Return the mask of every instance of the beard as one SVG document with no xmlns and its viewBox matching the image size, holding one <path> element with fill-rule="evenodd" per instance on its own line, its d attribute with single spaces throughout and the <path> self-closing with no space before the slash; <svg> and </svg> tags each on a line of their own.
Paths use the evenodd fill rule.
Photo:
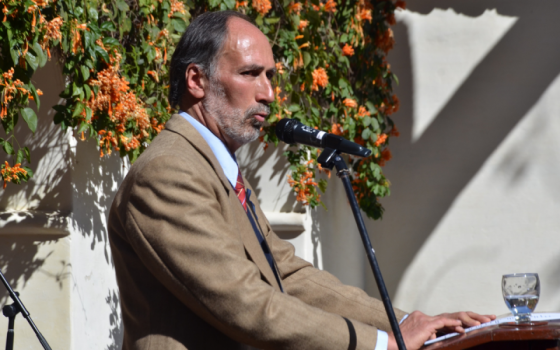
<svg viewBox="0 0 560 350">
<path fill-rule="evenodd" d="M 223 133 L 241 145 L 249 143 L 256 140 L 259 136 L 261 127 L 263 126 L 263 122 L 258 121 L 254 116 L 256 114 L 264 114 L 269 115 L 270 109 L 267 105 L 260 103 L 250 107 L 244 111 L 238 108 L 234 108 L 228 105 L 224 88 L 219 82 L 214 79 L 210 79 L 210 88 L 207 96 L 203 101 L 203 106 L 216 122 Z"/>
</svg>

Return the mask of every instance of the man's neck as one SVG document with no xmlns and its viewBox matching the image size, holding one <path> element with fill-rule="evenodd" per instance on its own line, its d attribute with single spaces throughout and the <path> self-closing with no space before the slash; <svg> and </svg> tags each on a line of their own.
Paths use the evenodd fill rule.
<svg viewBox="0 0 560 350">
<path fill-rule="evenodd" d="M 188 106 L 181 105 L 181 109 L 187 113 L 207 128 L 211 132 L 222 141 L 231 154 L 234 154 L 242 145 L 236 142 L 230 138 L 222 131 L 217 122 L 215 118 L 208 113 L 204 108 L 201 102 Z"/>
</svg>

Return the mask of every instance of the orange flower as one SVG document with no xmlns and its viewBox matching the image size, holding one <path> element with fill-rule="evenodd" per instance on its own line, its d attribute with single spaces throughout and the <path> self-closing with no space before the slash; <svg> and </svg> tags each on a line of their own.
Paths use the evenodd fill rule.
<svg viewBox="0 0 560 350">
<path fill-rule="evenodd" d="M 328 77 L 327 73 L 324 68 L 316 68 L 312 73 L 313 82 L 312 85 L 312 90 L 317 91 L 319 90 L 319 86 L 325 88 L 328 84 Z"/>
<path fill-rule="evenodd" d="M 375 40 L 375 45 L 380 49 L 386 53 L 392 49 L 394 44 L 393 31 L 389 28 L 382 34 L 377 36 Z"/>
<path fill-rule="evenodd" d="M 157 83 L 159 83 L 159 78 L 157 72 L 153 71 L 149 71 L 145 73 L 147 74 Z"/>
<path fill-rule="evenodd" d="M 358 112 L 358 117 L 362 117 L 369 116 L 371 115 L 364 106 L 360 106 Z"/>
<path fill-rule="evenodd" d="M 395 7 L 398 8 L 402 9 L 406 9 L 406 5 L 405 1 L 399 0 L 397 0 L 395 4 Z"/>
<path fill-rule="evenodd" d="M 297 2 L 298 3 L 291 2 L 288 7 L 289 14 L 290 13 L 295 13 L 298 15 L 299 15 L 303 7 L 301 3 Z"/>
<path fill-rule="evenodd" d="M 393 126 L 392 130 L 389 133 L 389 135 L 396 137 L 400 136 L 400 132 L 398 130 L 396 126 Z"/>
<path fill-rule="evenodd" d="M 384 166 L 386 161 L 389 161 L 392 157 L 392 155 L 389 149 L 387 148 L 381 152 L 381 159 L 379 159 L 378 163 L 380 166 Z"/>
<path fill-rule="evenodd" d="M 21 167 L 21 163 L 17 163 L 11 168 L 6 160 L 3 166 L 2 164 L 2 171 L 1 169 L 0 174 L 2 177 L 4 182 L 3 187 L 5 189 L 8 182 L 15 180 L 14 183 L 19 183 L 21 178 L 27 178 L 27 171 Z"/>
<path fill-rule="evenodd" d="M 336 13 L 336 6 L 337 5 L 335 1 L 333 0 L 328 0 L 325 5 L 324 8 L 326 12 Z"/>
<path fill-rule="evenodd" d="M 337 135 L 341 135 L 343 134 L 343 130 L 341 125 L 337 123 L 336 123 L 332 125 L 332 128 L 331 133 Z"/>
<path fill-rule="evenodd" d="M 248 5 L 248 1 L 236 1 L 236 6 L 235 6 L 237 10 L 240 7 L 247 7 Z"/>
<path fill-rule="evenodd" d="M 277 100 L 279 105 L 286 101 L 287 97 L 281 97 L 280 94 L 282 93 L 282 89 L 278 86 L 275 88 L 275 92 L 276 100 Z"/>
<path fill-rule="evenodd" d="M 263 16 L 265 15 L 269 12 L 272 7 L 272 6 L 269 0 L 253 0 L 252 4 L 253 8 Z"/>
<path fill-rule="evenodd" d="M 352 108 L 356 108 L 358 106 L 356 101 L 352 99 L 348 98 L 347 98 L 343 100 L 343 104 L 347 107 Z"/>
<path fill-rule="evenodd" d="M 284 67 L 282 63 L 283 62 L 277 62 L 275 65 L 276 69 L 278 74 L 282 75 L 284 73 L 284 69 L 283 69 Z"/>
<path fill-rule="evenodd" d="M 36 90 L 38 96 L 42 96 L 43 94 L 43 92 L 39 89 Z"/>
<path fill-rule="evenodd" d="M 171 18 L 175 12 L 180 12 L 178 13 L 185 14 L 186 12 L 186 10 L 182 1 L 178 0 L 170 0 L 171 7 L 168 17 Z"/>
<path fill-rule="evenodd" d="M 343 56 L 352 56 L 354 55 L 354 51 L 353 47 L 347 44 L 344 44 L 346 45 L 342 48 Z"/>
<path fill-rule="evenodd" d="M 372 15 L 371 10 L 367 9 L 362 9 L 356 15 L 357 19 L 361 21 L 367 20 L 371 22 L 372 20 Z"/>
<path fill-rule="evenodd" d="M 298 27 L 298 30 L 301 31 L 307 27 L 309 23 L 309 21 L 305 20 L 300 20 Z"/>
<path fill-rule="evenodd" d="M 387 138 L 387 135 L 383 133 L 377 137 L 377 139 L 374 144 L 377 148 L 378 147 L 382 144 L 386 142 Z"/>
</svg>

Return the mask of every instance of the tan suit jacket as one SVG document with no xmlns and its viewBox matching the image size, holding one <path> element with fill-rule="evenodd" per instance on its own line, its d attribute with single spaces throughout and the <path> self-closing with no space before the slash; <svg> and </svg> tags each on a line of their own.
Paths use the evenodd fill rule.
<svg viewBox="0 0 560 350">
<path fill-rule="evenodd" d="M 209 146 L 198 132 L 182 116 L 174 115 L 160 134 L 131 168 L 116 196 L 109 217 L 109 235 L 120 293 L 125 331 L 123 349 L 159 350 L 166 349 L 246 349 L 247 345 L 263 349 L 349 349 L 350 328 L 354 329 L 358 349 L 375 349 L 377 328 L 391 331 L 382 303 L 357 288 L 344 285 L 329 273 L 316 269 L 309 263 L 295 256 L 293 246 L 276 237 L 254 197 L 258 219 L 277 264 L 285 293 L 281 292 L 244 210 Z M 401 319 L 404 313 L 396 309 L 397 317 Z M 343 317 L 349 318 L 353 327 L 349 326 Z"/>
</svg>

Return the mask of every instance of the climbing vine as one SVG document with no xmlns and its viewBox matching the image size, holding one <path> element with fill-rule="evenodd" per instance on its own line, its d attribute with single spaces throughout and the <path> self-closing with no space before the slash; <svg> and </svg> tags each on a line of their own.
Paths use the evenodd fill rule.
<svg viewBox="0 0 560 350">
<path fill-rule="evenodd" d="M 389 194 L 389 185 L 381 168 L 391 157 L 388 139 L 399 134 L 390 116 L 397 111 L 399 103 L 391 90 L 396 78 L 385 58 L 394 42 L 390 26 L 395 23 L 394 11 L 405 6 L 403 1 L 360 0 L 356 1 L 284 0 L 90 0 L 0 0 L 2 11 L 0 66 L 0 117 L 6 136 L 0 143 L 4 151 L 11 159 L 0 166 L 4 185 L 29 180 L 33 174 L 29 149 L 18 144 L 13 131 L 21 117 L 33 134 L 37 126 L 37 115 L 30 101 L 39 109 L 41 92 L 33 84 L 33 74 L 50 60 L 59 60 L 67 83 L 60 95 L 64 102 L 52 107 L 56 112 L 53 120 L 64 130 L 71 128 L 80 140 L 96 139 L 101 158 L 116 152 L 133 162 L 159 133 L 174 111 L 167 101 L 169 73 L 168 64 L 176 44 L 192 18 L 205 11 L 234 10 L 248 14 L 269 38 L 277 63 L 277 74 L 274 81 L 276 98 L 261 137 L 265 147 L 279 144 L 273 129 L 281 118 L 295 118 L 307 125 L 343 136 L 373 150 L 373 156 L 363 159 L 349 159 L 353 169 L 353 183 L 361 208 L 372 218 L 380 217 L 383 209 L 377 198 Z M 288 179 L 300 202 L 314 207 L 321 204 L 319 191 L 325 191 L 327 180 L 318 180 L 321 169 L 316 160 L 321 150 L 300 146 L 291 148 L 285 153 L 292 169 Z"/>
</svg>

